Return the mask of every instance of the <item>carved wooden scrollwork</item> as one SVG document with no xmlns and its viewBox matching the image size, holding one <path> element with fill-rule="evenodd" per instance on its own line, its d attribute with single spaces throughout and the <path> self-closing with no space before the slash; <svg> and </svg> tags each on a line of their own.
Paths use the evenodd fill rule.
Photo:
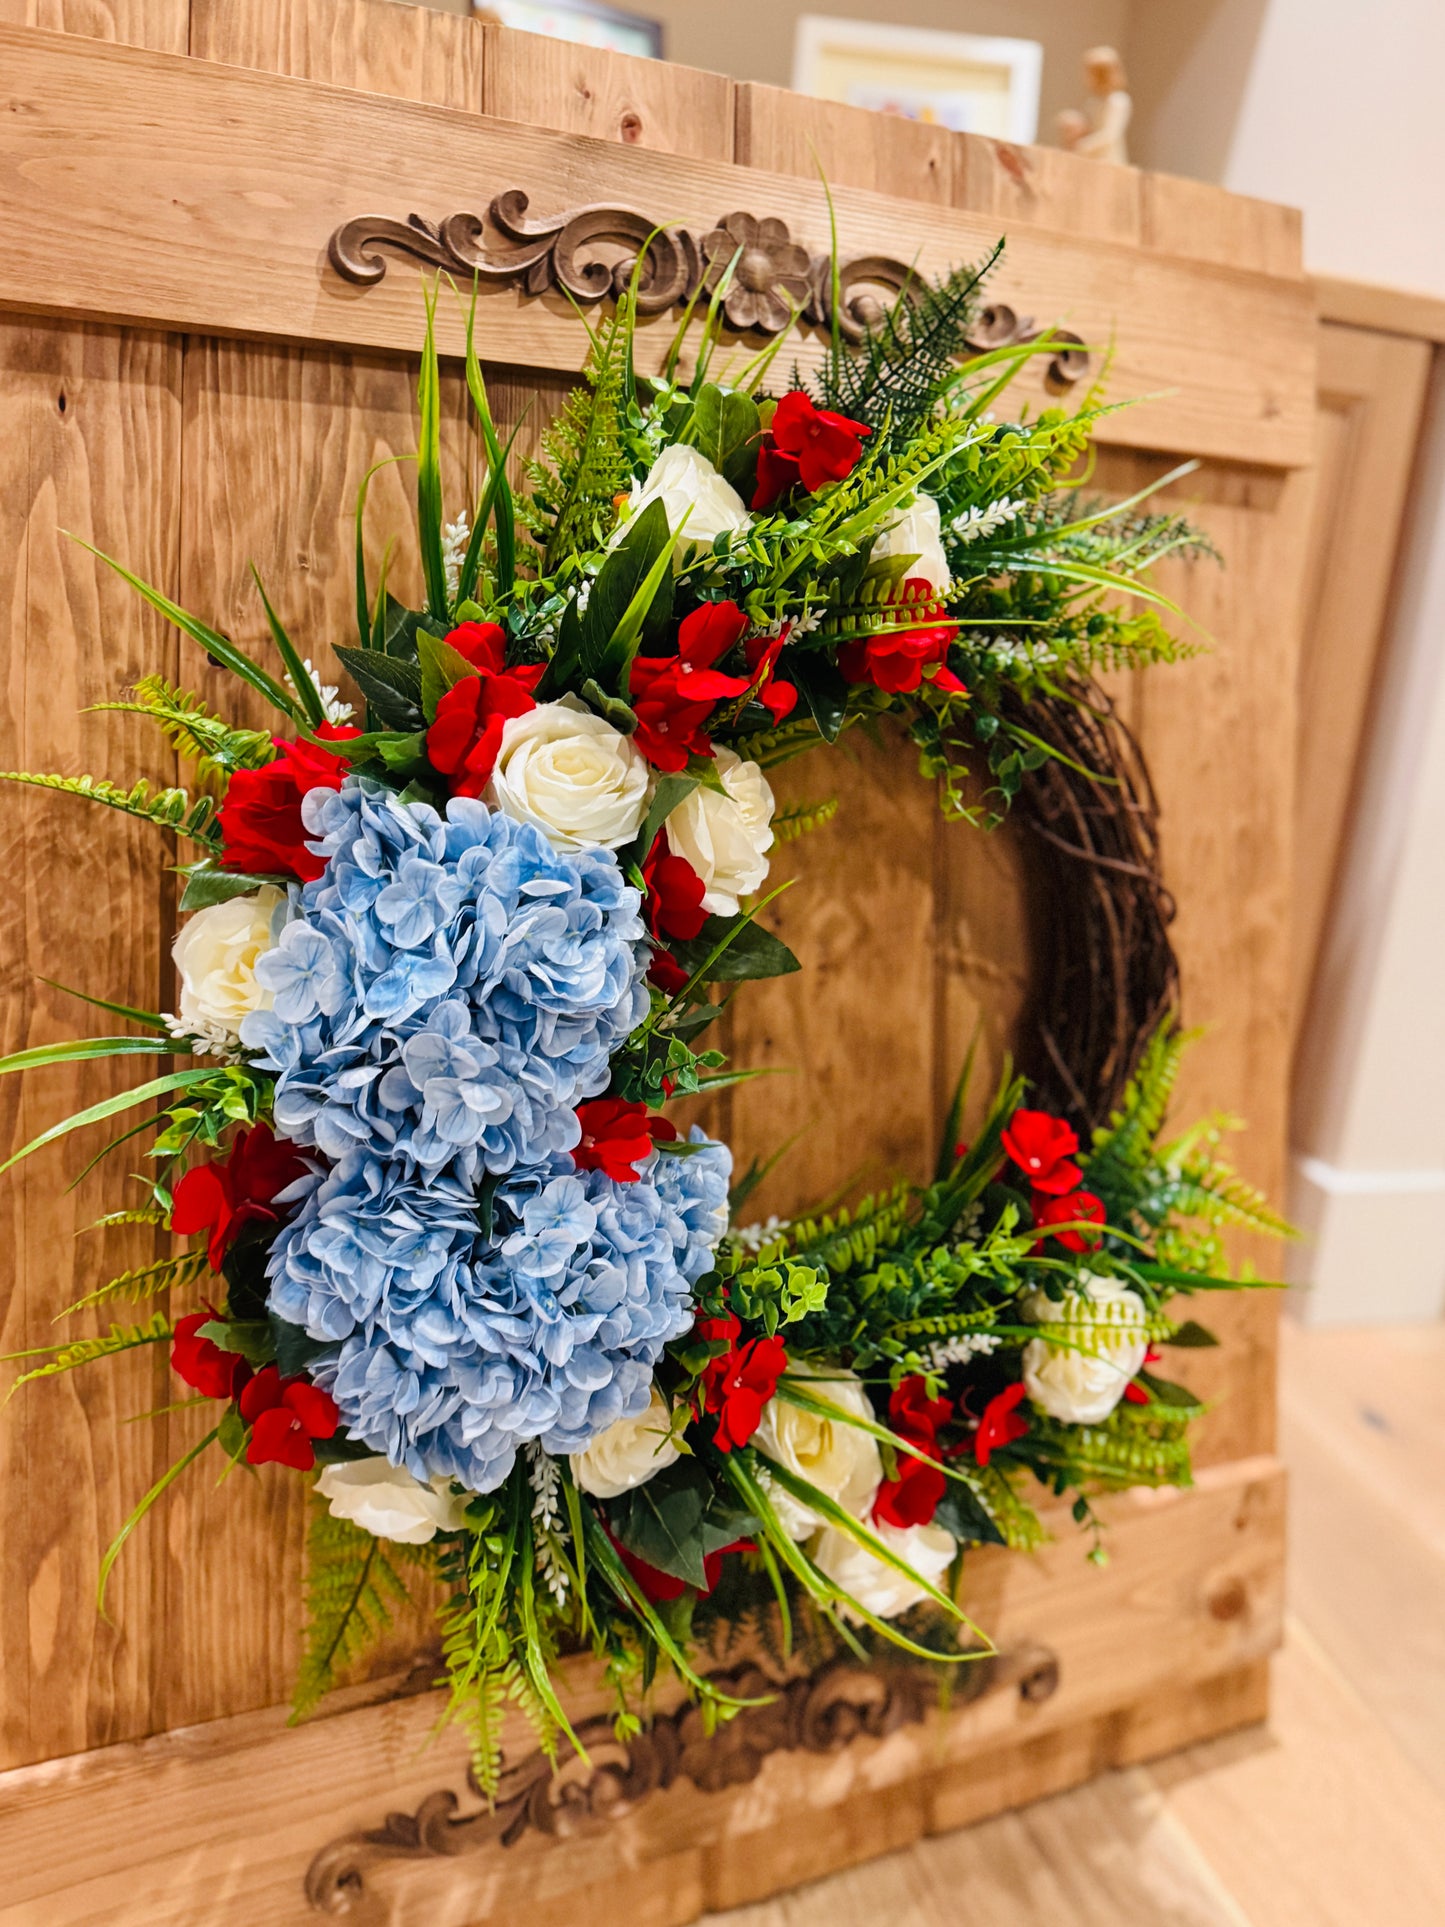
<svg viewBox="0 0 1445 1927">
<path fill-rule="evenodd" d="M 939 1704 L 937 1673 L 926 1667 L 890 1661 L 870 1668 L 840 1657 L 808 1676 L 779 1683 L 751 1664 L 718 1679 L 721 1688 L 738 1697 L 763 1699 L 709 1734 L 700 1710 L 689 1704 L 661 1717 L 626 1745 L 615 1740 L 610 1718 L 592 1719 L 576 1729 L 589 1758 L 565 1758 L 555 1771 L 540 1751 L 505 1769 L 493 1805 L 466 1810 L 458 1793 L 443 1788 L 425 1797 L 413 1812 L 392 1812 L 381 1826 L 341 1837 L 321 1849 L 307 1870 L 306 1895 L 314 1911 L 337 1914 L 349 1913 L 364 1900 L 366 1870 L 385 1860 L 448 1858 L 515 1844 L 529 1833 L 560 1839 L 622 1819 L 652 1796 L 685 1780 L 704 1793 L 718 1793 L 754 1780 L 770 1755 L 780 1752 L 836 1753 L 860 1738 L 877 1739 L 922 1720 Z M 1050 1697 L 1060 1682 L 1055 1654 L 1034 1647 L 1014 1655 L 987 1655 L 957 1671 L 949 1699 L 954 1708 L 1008 1688 L 1032 1705 Z"/>
<path fill-rule="evenodd" d="M 775 336 L 796 323 L 831 328 L 834 286 L 831 259 L 795 241 L 783 220 L 739 210 L 723 215 L 714 228 L 701 235 L 627 207 L 593 203 L 550 218 L 533 218 L 527 193 L 515 187 L 493 197 L 484 216 L 464 210 L 434 222 L 414 213 L 405 222 L 384 216 L 354 218 L 335 229 L 327 250 L 334 272 L 356 285 L 373 286 L 385 278 L 389 254 L 398 254 L 485 286 L 514 286 L 533 298 L 558 290 L 585 305 L 616 297 L 624 290 L 645 247 L 637 299 L 641 314 L 654 315 L 722 289 L 722 311 L 735 332 Z M 897 300 L 912 300 L 920 286 L 917 271 L 902 260 L 877 254 L 843 258 L 838 269 L 838 320 L 843 338 L 856 343 Z M 1001 303 L 983 311 L 973 346 L 978 353 L 1035 339 L 1040 334 L 1032 319 Z M 1088 372 L 1089 359 L 1078 336 L 1056 330 L 1059 351 L 1048 364 L 1049 385 L 1066 389 Z"/>
</svg>

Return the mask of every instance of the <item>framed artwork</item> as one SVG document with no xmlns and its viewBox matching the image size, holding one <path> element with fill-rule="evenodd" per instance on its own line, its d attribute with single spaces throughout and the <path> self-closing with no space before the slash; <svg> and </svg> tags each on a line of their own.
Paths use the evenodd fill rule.
<svg viewBox="0 0 1445 1927">
<path fill-rule="evenodd" d="M 808 14 L 798 19 L 792 85 L 797 92 L 1014 142 L 1027 143 L 1036 137 L 1043 48 L 1031 40 L 965 34 Z"/>
<path fill-rule="evenodd" d="M 473 12 L 507 27 L 644 57 L 661 58 L 663 50 L 662 22 L 593 0 L 474 0 Z"/>
</svg>

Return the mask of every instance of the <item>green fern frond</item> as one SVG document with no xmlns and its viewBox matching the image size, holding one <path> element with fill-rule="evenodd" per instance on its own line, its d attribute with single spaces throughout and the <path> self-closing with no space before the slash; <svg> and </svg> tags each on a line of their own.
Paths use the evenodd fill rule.
<svg viewBox="0 0 1445 1927">
<path fill-rule="evenodd" d="M 605 543 L 615 518 L 614 500 L 631 482 L 631 465 L 621 434 L 631 335 L 631 303 L 625 296 L 598 327 L 584 371 L 584 384 L 572 391 L 564 408 L 543 438 L 542 460 L 529 466 L 533 505 L 540 513 L 545 538 L 542 574 L 551 575 L 568 557 L 597 549 Z"/>
<path fill-rule="evenodd" d="M 1171 1017 L 1164 1021 L 1146 1044 L 1137 1066 L 1108 1125 L 1094 1131 L 1092 1148 L 1083 1161 L 1089 1188 L 1105 1198 L 1136 1186 L 1153 1158 L 1155 1141 L 1163 1127 L 1184 1052 L 1194 1033 L 1179 1031 Z"/>
<path fill-rule="evenodd" d="M 81 1227 L 81 1231 L 89 1231 L 140 1225 L 156 1227 L 163 1227 L 169 1222 L 169 1214 L 158 1205 L 117 1210 L 103 1215 L 89 1225 Z"/>
<path fill-rule="evenodd" d="M 1046 1542 L 1048 1536 L 1036 1512 L 1019 1497 L 1009 1479 L 999 1467 L 991 1465 L 987 1468 L 969 1469 L 970 1488 L 986 1509 L 1010 1549 L 1027 1552 L 1035 1551 Z"/>
<path fill-rule="evenodd" d="M 184 837 L 215 855 L 222 851 L 222 839 L 215 826 L 216 802 L 208 795 L 193 800 L 185 790 L 177 788 L 155 791 L 149 782 L 141 779 L 128 792 L 108 781 L 87 775 L 77 776 L 0 771 L 0 779 L 86 798 L 129 814 Z"/>
<path fill-rule="evenodd" d="M 262 767 L 275 759 L 276 752 L 270 732 L 235 728 L 213 712 L 201 697 L 156 675 L 139 678 L 131 692 L 132 700 L 93 704 L 93 710 L 146 714 L 158 724 L 167 742 L 178 753 L 221 772 Z"/>
<path fill-rule="evenodd" d="M 1 1356 L 0 1363 L 14 1362 L 25 1358 L 51 1355 L 44 1364 L 34 1367 L 17 1377 L 11 1392 L 34 1380 L 63 1373 L 131 1349 L 169 1341 L 173 1334 L 170 1321 L 161 1313 L 156 1313 L 147 1323 L 127 1326 L 116 1325 L 107 1333 L 78 1340 L 59 1347 L 42 1347 Z"/>
<path fill-rule="evenodd" d="M 155 1261 L 150 1264 L 128 1270 L 63 1309 L 56 1318 L 64 1318 L 102 1304 L 122 1300 L 138 1302 L 167 1290 L 183 1288 L 210 1274 L 211 1268 L 206 1250 L 202 1248 Z"/>
<path fill-rule="evenodd" d="M 324 1500 L 314 1496 L 307 1545 L 305 1648 L 293 1695 L 291 1719 L 293 1724 L 310 1714 L 345 1671 L 354 1665 L 391 1628 L 393 1607 L 408 1601 L 407 1587 L 393 1566 L 381 1540 L 330 1513 Z"/>
<path fill-rule="evenodd" d="M 1172 1193 L 1171 1208 L 1180 1216 L 1195 1219 L 1216 1227 L 1230 1226 L 1289 1240 L 1299 1235 L 1293 1226 L 1271 1207 L 1264 1194 L 1239 1176 L 1227 1163 L 1213 1159 L 1183 1167 Z"/>
<path fill-rule="evenodd" d="M 833 820 L 839 808 L 839 800 L 836 796 L 817 803 L 797 805 L 779 812 L 773 819 L 772 826 L 775 844 L 781 846 L 820 829 Z"/>
</svg>

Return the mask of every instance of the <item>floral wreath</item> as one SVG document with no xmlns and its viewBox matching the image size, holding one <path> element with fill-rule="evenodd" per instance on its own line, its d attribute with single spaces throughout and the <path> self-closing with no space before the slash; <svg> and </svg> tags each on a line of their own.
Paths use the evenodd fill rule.
<svg viewBox="0 0 1445 1927">
<path fill-rule="evenodd" d="M 357 511 L 358 645 L 336 652 L 365 704 L 365 726 L 311 670 L 261 591 L 284 681 L 132 575 L 139 593 L 284 718 L 281 735 L 239 726 L 156 676 L 110 706 L 147 714 L 196 768 L 190 791 L 16 774 L 149 820 L 189 842 L 174 1016 L 87 999 L 127 1021 L 126 1034 L 19 1052 L 0 1071 L 113 1054 L 185 1061 L 51 1128 L 14 1157 L 137 1107 L 155 1132 L 144 1198 L 101 1221 L 168 1228 L 188 1245 L 95 1291 L 71 1312 L 165 1295 L 195 1304 L 24 1356 L 23 1383 L 157 1343 L 215 1421 L 139 1503 L 102 1565 L 166 1488 L 204 1454 L 314 1477 L 301 1712 L 381 1635 L 414 1567 L 441 1575 L 444 1672 L 484 1790 L 497 1785 L 501 1707 L 520 1703 L 549 1748 L 572 1733 L 552 1676 L 559 1653 L 593 1648 L 630 1732 L 660 1662 L 718 1714 L 738 1705 L 705 1671 L 709 1622 L 773 1610 L 785 1646 L 799 1622 L 858 1651 L 883 1640 L 941 1664 L 989 1650 L 958 1604 L 966 1547 L 1039 1543 L 1033 1488 L 1068 1494 L 1101 1559 L 1095 1492 L 1188 1480 L 1193 1395 L 1157 1371 L 1163 1348 L 1215 1342 L 1167 1310 L 1174 1295 L 1228 1284 L 1220 1225 L 1280 1226 L 1218 1157 L 1213 1126 L 1160 1141 L 1182 1038 L 1147 772 L 1091 679 L 1095 669 L 1176 657 L 1151 565 L 1202 541 L 1179 517 L 1080 501 L 1076 476 L 1102 403 L 995 419 L 1011 377 L 1049 338 L 964 360 L 982 274 L 954 271 L 893 311 L 855 352 L 835 336 L 817 379 L 767 394 L 777 342 L 736 373 L 716 373 L 725 282 L 714 292 L 691 380 L 678 374 L 685 322 L 658 377 L 634 368 L 635 283 L 594 335 L 585 378 L 514 494 L 468 323 L 466 373 L 486 468 L 479 500 L 449 524 L 441 502 L 438 367 L 429 302 L 419 387 L 418 528 L 425 606 L 368 587 Z M 963 1077 L 933 1173 L 789 1222 L 738 1223 L 761 1170 L 734 1179 L 728 1148 L 665 1118 L 667 1102 L 739 1080 L 705 1034 L 737 984 L 799 967 L 760 920 L 772 846 L 827 819 L 829 805 L 778 814 L 767 773 L 789 757 L 892 718 L 903 725 L 948 813 L 994 822 L 1013 806 L 1054 861 L 1061 886 L 1040 1003 L 1037 1097 L 1009 1071 L 965 1144 Z M 968 764 L 982 760 L 989 789 L 969 803 Z"/>
</svg>

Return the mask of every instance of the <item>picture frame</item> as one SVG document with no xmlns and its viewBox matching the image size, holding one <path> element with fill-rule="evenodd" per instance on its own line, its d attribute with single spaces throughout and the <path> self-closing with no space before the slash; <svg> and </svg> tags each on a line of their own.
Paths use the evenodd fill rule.
<svg viewBox="0 0 1445 1927">
<path fill-rule="evenodd" d="M 805 13 L 797 22 L 792 87 L 797 92 L 1022 144 L 1036 139 L 1043 54 L 1041 43 L 1020 38 L 975 35 Z"/>
<path fill-rule="evenodd" d="M 662 21 L 596 0 L 473 0 L 473 12 L 505 27 L 640 57 L 662 59 L 664 49 Z"/>
</svg>

